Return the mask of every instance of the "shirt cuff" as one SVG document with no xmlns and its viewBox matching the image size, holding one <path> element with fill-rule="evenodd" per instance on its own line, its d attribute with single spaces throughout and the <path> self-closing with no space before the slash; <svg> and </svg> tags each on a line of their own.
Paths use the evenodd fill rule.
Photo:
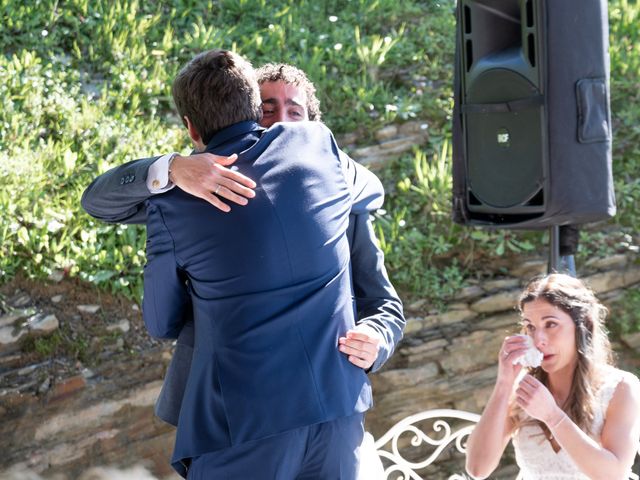
<svg viewBox="0 0 640 480">
<path fill-rule="evenodd" d="M 147 187 L 151 194 L 158 194 L 163 193 L 171 189 L 175 186 L 174 183 L 169 180 L 169 163 L 177 153 L 176 152 L 164 155 L 158 158 L 154 163 L 149 166 L 146 183 Z"/>
</svg>

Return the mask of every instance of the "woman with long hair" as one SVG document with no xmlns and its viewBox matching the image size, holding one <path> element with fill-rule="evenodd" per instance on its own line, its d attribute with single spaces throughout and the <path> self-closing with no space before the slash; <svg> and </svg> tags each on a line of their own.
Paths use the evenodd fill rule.
<svg viewBox="0 0 640 480">
<path fill-rule="evenodd" d="M 607 310 L 581 281 L 565 274 L 550 274 L 529 283 L 521 295 L 518 303 L 524 335 L 514 335 L 505 339 L 500 350 L 497 380 L 494 389 L 480 420 L 468 440 L 466 467 L 469 474 L 475 478 L 487 478 L 495 469 L 509 441 L 513 441 L 518 465 L 525 479 L 596 479 L 619 480 L 628 478 L 637 451 L 640 434 L 640 381 L 633 374 L 615 368 L 612 364 L 611 350 L 604 325 Z M 523 370 L 522 360 L 532 346 L 542 353 L 541 365 Z"/>
</svg>

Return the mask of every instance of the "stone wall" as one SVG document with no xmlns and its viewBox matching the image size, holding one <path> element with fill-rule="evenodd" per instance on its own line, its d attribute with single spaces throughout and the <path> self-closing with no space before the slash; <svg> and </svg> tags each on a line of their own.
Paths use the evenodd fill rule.
<svg viewBox="0 0 640 480">
<path fill-rule="evenodd" d="M 125 364 L 108 364 L 88 376 L 78 375 L 59 382 L 44 395 L 26 394 L 15 392 L 0 396 L 0 449 L 4 452 L 0 458 L 0 479 L 17 480 L 33 479 L 24 472 L 58 480 L 76 480 L 92 467 L 101 466 L 129 467 L 135 465 L 147 466 L 158 478 L 176 478 L 167 460 L 173 447 L 173 429 L 153 416 L 153 405 L 160 390 L 161 380 L 169 355 L 168 351 L 156 350 L 144 353 L 135 361 Z"/>
<path fill-rule="evenodd" d="M 337 137 L 338 144 L 348 152 L 352 158 L 365 165 L 375 168 L 390 160 L 396 159 L 401 155 L 411 151 L 415 146 L 424 144 L 428 137 L 428 124 L 423 121 L 410 121 L 402 124 L 394 125 L 390 125 L 379 130 L 374 134 L 376 141 L 374 144 L 363 146 L 358 146 L 359 137 L 355 134 L 349 134 Z"/>
<path fill-rule="evenodd" d="M 108 364 L 87 376 L 79 375 L 58 383 L 44 395 L 9 393 L 0 396 L 0 447 L 4 452 L 0 461 L 0 478 L 9 478 L 8 470 L 28 469 L 49 478 L 74 479 L 89 467 L 103 465 L 126 467 L 142 463 L 160 478 L 175 478 L 168 466 L 168 457 L 173 441 L 173 430 L 155 418 L 152 409 L 170 353 L 170 346 L 147 351 L 128 364 Z M 423 314 L 424 301 L 406 305 L 408 321 L 405 337 L 394 356 L 381 372 L 372 376 L 376 406 L 367 415 L 367 429 L 378 437 L 400 419 L 425 409 L 452 408 L 480 413 L 491 391 L 496 373 L 496 354 L 505 335 L 514 332 L 517 319 L 513 306 L 523 283 L 534 274 L 546 271 L 546 259 L 533 259 L 512 267 L 512 277 L 472 284 L 463 290 L 443 314 Z M 582 276 L 606 302 L 612 301 L 626 289 L 637 288 L 640 283 L 640 267 L 637 253 L 593 261 L 583 269 Z M 631 369 L 639 367 L 640 334 L 636 333 L 623 338 L 615 346 L 624 365 Z M 436 473 L 428 478 L 440 478 Z"/>
</svg>

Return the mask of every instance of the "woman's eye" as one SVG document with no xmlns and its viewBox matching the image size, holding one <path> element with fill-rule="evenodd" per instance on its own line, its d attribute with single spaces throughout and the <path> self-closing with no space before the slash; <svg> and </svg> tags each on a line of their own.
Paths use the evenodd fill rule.
<svg viewBox="0 0 640 480">
<path fill-rule="evenodd" d="M 535 331 L 535 327 L 531 324 L 527 324 L 526 326 L 525 324 L 525 329 L 527 332 L 531 332 Z"/>
<path fill-rule="evenodd" d="M 557 326 L 557 323 L 552 321 L 548 322 L 547 321 L 546 327 L 549 328 L 553 328 Z"/>
</svg>

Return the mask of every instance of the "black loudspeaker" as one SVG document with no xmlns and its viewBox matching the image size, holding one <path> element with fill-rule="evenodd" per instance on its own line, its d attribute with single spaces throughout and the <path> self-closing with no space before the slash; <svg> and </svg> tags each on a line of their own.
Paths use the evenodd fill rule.
<svg viewBox="0 0 640 480">
<path fill-rule="evenodd" d="M 454 115 L 453 122 L 453 219 L 459 223 L 517 228 L 530 228 L 584 223 L 604 219 L 616 214 L 611 169 L 611 133 L 609 103 L 608 25 L 606 0 L 582 0 L 578 2 L 551 0 L 459 0 L 457 11 L 457 36 Z"/>
</svg>

